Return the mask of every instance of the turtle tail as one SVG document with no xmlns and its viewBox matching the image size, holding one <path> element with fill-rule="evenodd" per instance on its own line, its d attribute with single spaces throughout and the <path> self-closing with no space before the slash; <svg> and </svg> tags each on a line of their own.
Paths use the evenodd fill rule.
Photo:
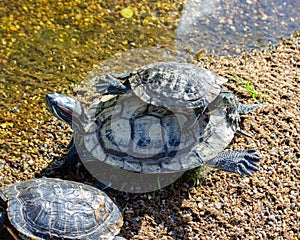
<svg viewBox="0 0 300 240">
<path fill-rule="evenodd" d="M 238 108 L 237 110 L 239 114 L 243 115 L 247 114 L 252 111 L 256 109 L 265 105 L 265 103 L 261 103 L 263 104 L 240 104 L 239 103 Z M 236 130 L 236 132 L 242 135 L 247 137 L 252 138 L 252 136 L 248 133 L 240 129 L 240 127 L 239 126 Z"/>
<path fill-rule="evenodd" d="M 250 112 L 256 109 L 265 105 L 265 103 L 261 103 L 263 104 L 239 104 L 238 107 L 238 113 L 242 115 L 248 114 Z"/>
</svg>

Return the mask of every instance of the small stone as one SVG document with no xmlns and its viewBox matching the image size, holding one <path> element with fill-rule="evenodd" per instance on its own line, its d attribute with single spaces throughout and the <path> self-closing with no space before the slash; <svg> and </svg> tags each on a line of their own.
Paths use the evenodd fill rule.
<svg viewBox="0 0 300 240">
<path fill-rule="evenodd" d="M 34 160 L 30 159 L 28 162 L 29 165 L 32 165 L 36 162 Z"/>
<path fill-rule="evenodd" d="M 120 15 L 124 18 L 131 18 L 133 15 L 133 10 L 127 7 L 128 8 L 124 8 L 120 11 Z"/>
<path fill-rule="evenodd" d="M 44 154 L 45 153 L 45 149 L 43 148 L 41 148 L 38 150 L 40 154 Z"/>
<path fill-rule="evenodd" d="M 219 203 L 215 203 L 215 208 L 217 209 L 221 209 L 222 205 Z"/>
</svg>

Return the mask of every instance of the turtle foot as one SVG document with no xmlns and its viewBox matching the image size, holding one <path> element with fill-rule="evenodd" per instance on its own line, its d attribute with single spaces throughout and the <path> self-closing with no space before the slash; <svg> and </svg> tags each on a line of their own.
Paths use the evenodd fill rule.
<svg viewBox="0 0 300 240">
<path fill-rule="evenodd" d="M 251 174 L 259 170 L 259 162 L 261 158 L 257 153 L 255 149 L 249 149 L 251 150 L 234 151 L 222 152 L 218 154 L 218 156 L 208 162 L 208 165 L 225 171 L 232 172 L 239 174 L 241 176 L 245 175 L 252 176 L 254 176 Z"/>
<path fill-rule="evenodd" d="M 126 92 L 127 92 L 128 88 L 119 81 L 114 77 L 111 75 L 108 75 L 104 76 L 100 76 L 96 84 L 96 91 L 101 94 L 122 94 Z"/>
</svg>

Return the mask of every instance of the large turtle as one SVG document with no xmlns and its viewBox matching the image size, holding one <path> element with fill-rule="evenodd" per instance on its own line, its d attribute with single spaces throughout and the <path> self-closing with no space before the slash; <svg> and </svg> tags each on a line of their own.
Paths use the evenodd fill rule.
<svg viewBox="0 0 300 240">
<path fill-rule="evenodd" d="M 126 94 L 118 96 L 110 96 L 97 103 L 92 104 L 86 112 L 84 106 L 74 98 L 56 93 L 48 94 L 46 100 L 49 110 L 58 118 L 68 123 L 73 128 L 75 143 L 77 151 L 87 151 L 96 159 L 109 165 L 115 166 L 129 171 L 147 173 L 159 173 L 182 172 L 205 163 L 212 167 L 244 175 L 252 175 L 252 171 L 258 171 L 257 163 L 260 159 L 255 150 L 228 151 L 221 152 L 231 141 L 235 132 L 239 129 L 240 113 L 244 114 L 261 105 L 242 105 L 230 91 L 223 90 L 214 101 L 209 104 L 204 113 L 202 109 L 198 112 L 198 108 L 175 111 L 165 108 L 146 103 L 134 94 Z M 196 119 L 196 122 L 185 128 L 187 122 L 190 123 L 190 119 Z M 74 150 L 68 151 L 73 154 Z"/>
<path fill-rule="evenodd" d="M 50 178 L 43 178 L 39 179 L 34 179 L 14 184 L 3 186 L 0 195 L 2 202 L 1 206 L 8 206 L 7 213 L 2 210 L 0 219 L 3 225 L 5 220 L 9 221 L 11 225 L 7 223 L 7 227 L 16 240 L 20 238 L 25 239 L 49 240 L 56 239 L 78 239 L 82 240 L 93 239 L 97 240 L 102 239 L 125 239 L 120 237 L 114 237 L 118 234 L 123 223 L 121 214 L 118 208 L 108 196 L 103 192 L 93 187 L 81 183 L 58 179 Z M 10 227 L 13 226 L 17 233 Z"/>
<path fill-rule="evenodd" d="M 213 101 L 221 92 L 221 84 L 225 83 L 227 79 L 219 76 L 209 70 L 201 68 L 193 64 L 173 62 L 160 62 L 152 64 L 146 65 L 124 74 L 108 74 L 104 76 L 100 76 L 95 80 L 97 92 L 104 94 L 122 94 L 131 90 L 146 103 L 169 108 L 203 108 Z"/>
</svg>

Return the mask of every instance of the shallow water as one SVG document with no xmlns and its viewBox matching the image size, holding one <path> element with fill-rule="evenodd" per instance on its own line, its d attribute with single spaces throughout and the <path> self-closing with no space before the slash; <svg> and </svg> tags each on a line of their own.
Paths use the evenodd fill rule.
<svg viewBox="0 0 300 240">
<path fill-rule="evenodd" d="M 289 0 L 285 1 L 277 0 L 248 0 L 244 1 L 236 0 L 231 1 L 219 0 L 192 0 L 187 2 L 180 19 L 179 25 L 176 31 L 177 46 L 180 48 L 190 48 L 194 52 L 204 49 L 210 54 L 222 55 L 235 54 L 239 54 L 243 49 L 247 50 L 263 48 L 270 44 L 275 44 L 279 42 L 281 37 L 288 37 L 296 30 L 300 30 L 300 1 L 296 0 Z"/>
</svg>

